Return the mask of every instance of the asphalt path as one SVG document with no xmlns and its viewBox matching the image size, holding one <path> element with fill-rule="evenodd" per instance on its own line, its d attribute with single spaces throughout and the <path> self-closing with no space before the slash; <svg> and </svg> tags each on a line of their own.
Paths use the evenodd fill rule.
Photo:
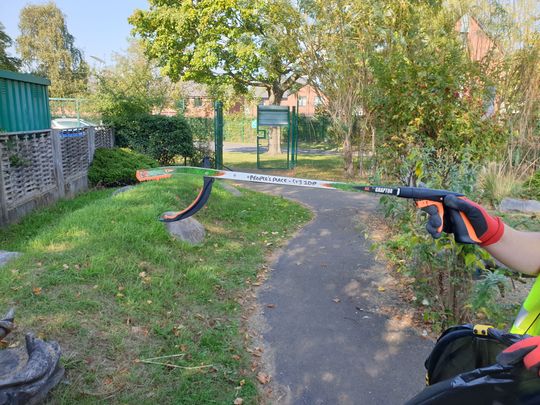
<svg viewBox="0 0 540 405">
<path fill-rule="evenodd" d="M 224 142 L 223 147 L 224 152 L 250 153 L 257 153 L 257 147 L 256 145 L 237 143 L 228 142 Z M 309 155 L 332 155 L 339 156 L 342 154 L 337 151 L 314 149 L 298 149 L 298 154 Z M 260 149 L 262 153 L 266 153 L 269 149 L 265 146 L 261 146 Z M 286 147 L 281 149 L 283 153 L 288 152 Z"/>
<path fill-rule="evenodd" d="M 368 221 L 377 204 L 377 198 L 370 195 L 322 190 L 262 185 L 249 185 L 253 189 L 290 198 L 309 206 L 315 214 L 315 219 L 301 230 L 289 243 L 271 266 L 272 270 L 258 297 L 265 326 L 262 333 L 265 349 L 270 355 L 273 382 L 279 392 L 274 401 L 283 404 L 401 404 L 424 388 L 424 372 L 423 362 L 434 344 L 394 318 L 385 316 L 377 311 L 377 294 L 383 294 L 377 287 L 381 273 L 381 265 L 376 263 L 360 228 L 363 221 Z"/>
</svg>

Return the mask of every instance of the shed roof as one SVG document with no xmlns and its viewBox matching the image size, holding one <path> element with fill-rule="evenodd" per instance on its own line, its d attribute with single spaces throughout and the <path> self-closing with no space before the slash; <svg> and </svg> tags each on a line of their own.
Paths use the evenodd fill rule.
<svg viewBox="0 0 540 405">
<path fill-rule="evenodd" d="M 0 70 L 0 78 L 8 79 L 13 80 L 30 83 L 38 84 L 48 86 L 51 84 L 50 80 L 40 77 L 29 74 L 21 73 L 10 71 L 4 70 Z"/>
</svg>

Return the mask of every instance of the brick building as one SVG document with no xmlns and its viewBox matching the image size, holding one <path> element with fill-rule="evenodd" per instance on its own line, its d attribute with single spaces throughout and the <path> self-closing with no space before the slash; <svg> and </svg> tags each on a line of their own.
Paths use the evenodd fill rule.
<svg viewBox="0 0 540 405">
<path fill-rule="evenodd" d="M 294 107 L 298 106 L 298 112 L 300 115 L 311 116 L 315 115 L 318 107 L 322 105 L 324 99 L 319 95 L 314 87 L 302 81 L 303 85 L 299 90 L 292 92 L 287 91 L 282 98 L 280 105 L 285 106 Z M 266 89 L 262 88 L 255 88 L 254 91 L 256 98 L 260 99 L 262 105 L 268 105 L 268 95 Z M 257 111 L 255 107 L 253 111 Z"/>
<path fill-rule="evenodd" d="M 477 19 L 465 13 L 456 23 L 455 30 L 460 33 L 467 47 L 471 60 L 476 61 L 481 61 L 493 51 L 497 54 L 501 52 L 497 45 L 489 36 L 478 21 Z"/>
</svg>

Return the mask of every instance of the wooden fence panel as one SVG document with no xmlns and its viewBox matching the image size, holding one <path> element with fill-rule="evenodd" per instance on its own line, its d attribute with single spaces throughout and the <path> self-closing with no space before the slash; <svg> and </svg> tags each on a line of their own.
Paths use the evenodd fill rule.
<svg viewBox="0 0 540 405">
<path fill-rule="evenodd" d="M 95 147 L 112 147 L 114 143 L 112 130 L 101 127 L 97 130 L 90 128 L 82 128 L 62 130 L 45 130 L 14 133 L 0 133 L 0 226 L 4 226 L 17 220 L 36 207 L 49 204 L 63 196 L 72 196 L 88 188 L 87 179 L 88 168 L 93 156 Z"/>
</svg>

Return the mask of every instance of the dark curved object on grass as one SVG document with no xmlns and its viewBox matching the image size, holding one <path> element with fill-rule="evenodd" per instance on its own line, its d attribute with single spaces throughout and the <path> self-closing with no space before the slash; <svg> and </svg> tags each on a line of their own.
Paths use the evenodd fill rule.
<svg viewBox="0 0 540 405">
<path fill-rule="evenodd" d="M 188 207 L 181 211 L 172 214 L 164 215 L 160 218 L 160 221 L 165 222 L 173 222 L 181 220 L 189 217 L 197 213 L 201 209 L 203 208 L 211 194 L 213 184 L 215 179 L 210 177 L 204 176 L 204 184 L 197 197 Z"/>
<path fill-rule="evenodd" d="M 6 337 L 14 328 L 14 320 L 15 312 L 13 308 L 10 308 L 4 317 L 0 321 L 0 340 Z"/>
<path fill-rule="evenodd" d="M 0 405 L 39 404 L 51 389 L 58 384 L 64 374 L 64 370 L 60 363 L 61 351 L 57 342 L 46 342 L 30 334 L 26 334 L 25 339 L 26 343 L 25 348 L 15 349 L 8 349 L 0 351 Z"/>
</svg>

